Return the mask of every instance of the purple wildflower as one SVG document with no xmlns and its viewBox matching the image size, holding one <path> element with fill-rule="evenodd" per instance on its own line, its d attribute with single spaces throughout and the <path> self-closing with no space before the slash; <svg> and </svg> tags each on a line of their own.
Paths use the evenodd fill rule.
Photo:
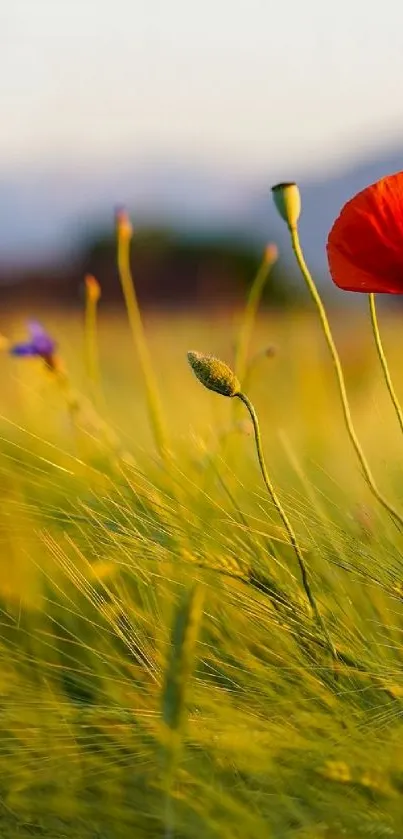
<svg viewBox="0 0 403 839">
<path fill-rule="evenodd" d="M 43 359 L 49 367 L 54 367 L 54 354 L 56 347 L 55 341 L 50 337 L 42 326 L 37 321 L 28 321 L 28 329 L 30 340 L 12 345 L 10 349 L 10 354 L 21 357 L 39 357 Z"/>
</svg>

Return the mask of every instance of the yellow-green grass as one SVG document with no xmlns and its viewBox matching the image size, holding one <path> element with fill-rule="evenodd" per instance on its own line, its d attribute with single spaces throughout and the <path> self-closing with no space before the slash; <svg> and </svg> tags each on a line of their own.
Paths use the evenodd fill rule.
<svg viewBox="0 0 403 839">
<path fill-rule="evenodd" d="M 168 836 L 184 839 L 220 837 L 326 839 L 402 836 L 403 808 L 402 696 L 403 536 L 368 492 L 345 434 L 333 371 L 317 321 L 303 313 L 259 318 L 249 357 L 274 344 L 277 355 L 257 361 L 246 388 L 258 411 L 267 466 L 304 551 L 316 599 L 339 656 L 337 681 L 324 638 L 307 609 L 294 554 L 262 484 L 247 416 L 230 401 L 204 390 L 193 377 L 185 359 L 189 348 L 212 353 L 233 364 L 238 316 L 150 316 L 144 320 L 173 452 L 168 470 L 155 449 L 136 358 L 125 319 L 100 310 L 100 358 L 106 407 L 102 423 L 85 399 L 73 425 L 58 385 L 39 361 L 0 356 L 0 537 L 2 570 L 0 576 L 0 836 L 97 837 L 104 839 Z M 378 364 L 367 317 L 342 313 L 332 317 L 359 437 L 381 488 L 403 510 L 403 442 Z M 85 397 L 88 392 L 82 324 L 77 316 L 55 312 L 42 316 L 50 332 L 57 338 L 74 388 Z M 176 719 L 172 703 L 180 695 L 181 744 L 168 790 L 166 783 L 166 694 L 170 673 L 187 681 L 170 692 L 170 719 Z M 179 612 L 197 582 L 203 589 L 203 616 L 192 630 L 192 663 L 180 648 L 175 670 L 175 643 L 180 645 Z M 403 396 L 399 316 L 379 318 L 396 391 Z M 15 339 L 25 330 L 22 317 L 1 323 L 2 331 Z M 119 437 L 120 449 L 110 445 L 106 427 Z"/>
</svg>

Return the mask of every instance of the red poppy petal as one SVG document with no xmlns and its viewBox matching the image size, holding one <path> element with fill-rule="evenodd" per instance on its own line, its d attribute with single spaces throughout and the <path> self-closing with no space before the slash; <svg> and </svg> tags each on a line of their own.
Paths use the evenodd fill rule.
<svg viewBox="0 0 403 839">
<path fill-rule="evenodd" d="M 361 191 L 343 207 L 329 234 L 327 248 L 330 272 L 335 283 L 341 288 L 356 291 L 373 291 L 398 294 L 403 292 L 403 171 L 383 179 Z"/>
<path fill-rule="evenodd" d="M 339 251 L 337 247 L 333 247 L 329 242 L 327 250 L 329 267 L 332 278 L 336 286 L 343 290 L 367 293 L 380 293 L 403 294 L 403 269 L 400 283 L 393 279 L 386 279 L 378 274 L 368 272 L 357 267 Z"/>
</svg>

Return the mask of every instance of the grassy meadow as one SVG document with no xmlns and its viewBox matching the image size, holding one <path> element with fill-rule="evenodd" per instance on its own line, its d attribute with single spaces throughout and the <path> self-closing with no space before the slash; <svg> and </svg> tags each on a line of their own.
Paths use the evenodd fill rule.
<svg viewBox="0 0 403 839">
<path fill-rule="evenodd" d="M 261 480 L 251 426 L 243 404 L 204 390 L 185 361 L 188 349 L 211 352 L 231 364 L 241 313 L 145 317 L 146 331 L 166 423 L 171 456 L 163 463 L 154 445 L 138 360 L 125 317 L 105 310 L 100 302 L 98 339 L 100 379 L 95 355 L 88 375 L 83 317 L 57 312 L 35 313 L 57 340 L 76 398 L 74 405 L 41 360 L 0 356 L 0 528 L 1 556 L 0 591 L 0 836 L 99 839 L 162 837 L 175 839 L 349 839 L 403 837 L 403 583 L 402 564 L 403 534 L 369 492 L 345 431 L 333 366 L 315 313 L 262 314 L 253 330 L 245 388 L 258 413 L 268 471 L 298 537 L 318 607 L 338 656 L 334 663 L 322 630 L 309 609 L 294 551 Z M 382 491 L 403 514 L 403 441 L 376 355 L 367 313 L 331 315 L 358 436 Z M 383 340 L 395 386 L 403 399 L 400 316 L 380 315 Z M 24 338 L 26 312 L 1 321 L 1 331 L 12 340 Z"/>
</svg>

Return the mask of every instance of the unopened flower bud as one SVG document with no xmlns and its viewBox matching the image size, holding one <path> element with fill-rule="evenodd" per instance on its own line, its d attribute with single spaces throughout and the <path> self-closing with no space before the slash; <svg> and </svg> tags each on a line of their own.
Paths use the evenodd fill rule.
<svg viewBox="0 0 403 839">
<path fill-rule="evenodd" d="M 292 182 L 288 183 L 281 183 L 272 187 L 273 199 L 278 212 L 281 217 L 291 229 L 296 228 L 301 210 L 301 201 L 299 189 L 296 183 Z"/>
<path fill-rule="evenodd" d="M 240 391 L 240 383 L 235 375 L 228 365 L 219 359 L 209 355 L 205 355 L 196 351 L 189 351 L 187 354 L 188 361 L 195 375 L 202 384 L 208 389 L 228 397 L 235 397 Z"/>
</svg>

